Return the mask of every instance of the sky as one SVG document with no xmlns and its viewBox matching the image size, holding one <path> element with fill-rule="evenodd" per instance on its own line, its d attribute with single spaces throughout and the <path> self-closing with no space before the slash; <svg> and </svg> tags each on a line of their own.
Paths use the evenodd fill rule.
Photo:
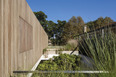
<svg viewBox="0 0 116 77">
<path fill-rule="evenodd" d="M 81 16 L 86 24 L 87 22 L 92 21 L 93 21 L 100 17 L 107 17 L 105 16 L 110 17 L 115 21 L 116 21 L 116 0 L 26 0 L 33 12 L 43 11 L 47 16 L 48 17 L 47 20 L 53 20 L 51 21 L 57 22 L 57 20 L 63 20 L 61 21 L 65 20 L 67 21 L 73 16 Z"/>
</svg>

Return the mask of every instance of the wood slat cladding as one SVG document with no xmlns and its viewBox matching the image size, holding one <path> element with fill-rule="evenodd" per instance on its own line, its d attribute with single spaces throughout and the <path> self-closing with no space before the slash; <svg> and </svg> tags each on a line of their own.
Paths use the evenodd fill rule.
<svg viewBox="0 0 116 77">
<path fill-rule="evenodd" d="M 20 35 L 19 38 L 20 36 L 20 44 L 19 42 L 20 45 L 19 52 L 23 52 L 28 51 L 32 49 L 33 49 L 33 27 L 26 21 L 21 17 L 19 17 L 19 29 L 20 33 L 19 31 Z"/>
<path fill-rule="evenodd" d="M 0 77 L 7 77 L 14 76 L 13 71 L 20 70 L 30 70 L 35 64 L 38 61 L 42 54 L 43 49 L 47 47 L 48 45 L 48 37 L 41 25 L 38 21 L 31 9 L 27 3 L 26 0 L 0 0 Z M 19 77 L 24 77 L 22 76 L 21 76 Z"/>
</svg>

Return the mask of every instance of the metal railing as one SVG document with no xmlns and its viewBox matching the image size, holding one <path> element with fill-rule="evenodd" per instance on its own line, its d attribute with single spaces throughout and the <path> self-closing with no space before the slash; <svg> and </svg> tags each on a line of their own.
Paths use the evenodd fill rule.
<svg viewBox="0 0 116 77">
<path fill-rule="evenodd" d="M 110 73 L 107 71 L 14 71 L 12 72 L 16 74 L 17 72 L 18 74 L 21 73 L 19 74 L 24 73 L 86 73 L 84 74 L 89 73 Z"/>
<path fill-rule="evenodd" d="M 103 36 L 111 31 L 116 34 L 116 22 L 112 23 L 114 24 L 108 24 L 110 25 L 106 26 L 93 30 L 89 31 L 89 32 L 78 35 L 78 39 L 82 38 L 86 38 L 84 37 L 89 38 L 90 38 L 90 39 L 96 35 L 98 36 L 105 37 Z M 76 37 L 77 37 L 77 36 L 76 35 Z"/>
</svg>

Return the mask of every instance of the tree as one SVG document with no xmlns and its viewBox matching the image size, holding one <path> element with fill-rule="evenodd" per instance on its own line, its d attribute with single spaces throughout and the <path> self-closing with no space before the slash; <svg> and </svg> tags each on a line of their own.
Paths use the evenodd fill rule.
<svg viewBox="0 0 116 77">
<path fill-rule="evenodd" d="M 48 37 L 50 40 L 53 36 L 54 38 L 55 31 L 56 33 L 56 28 L 57 24 L 52 21 L 48 21 L 47 26 L 47 31 L 46 31 L 48 35 Z"/>
<path fill-rule="evenodd" d="M 103 21 L 104 21 L 103 17 L 99 17 L 95 22 L 95 27 L 96 29 L 104 26 Z"/>
<path fill-rule="evenodd" d="M 48 37 L 49 39 L 53 37 L 54 36 L 54 32 L 53 29 L 54 31 L 53 27 L 54 28 L 56 24 L 52 21 L 50 21 L 46 20 L 47 16 L 44 12 L 40 11 L 38 12 L 34 12 L 35 15 L 42 26 L 47 34 L 48 34 Z"/>
<path fill-rule="evenodd" d="M 84 31 L 84 26 L 85 24 L 82 18 L 83 17 L 78 16 L 80 17 L 77 17 L 77 21 L 78 25 L 77 30 L 78 28 L 78 34 L 82 34 Z"/>
<path fill-rule="evenodd" d="M 104 22 L 104 26 L 110 25 L 108 24 L 115 22 L 109 17 L 105 17 L 104 20 L 103 24 Z"/>
<path fill-rule="evenodd" d="M 77 32 L 73 29 L 77 29 L 76 28 L 76 26 L 74 26 L 75 24 L 69 20 L 69 22 L 67 22 L 64 26 L 63 34 L 63 38 L 65 41 L 65 43 L 69 40 L 73 38 L 76 33 Z M 74 27 L 75 27 L 75 28 L 74 28 Z"/>
<path fill-rule="evenodd" d="M 59 23 L 53 23 L 55 22 L 46 20 L 47 16 L 44 12 L 40 11 L 38 12 L 34 12 L 35 15 L 44 29 L 48 35 L 48 38 L 51 39 L 51 40 L 54 45 L 58 44 L 59 45 L 63 44 L 63 40 L 62 37 L 64 26 L 66 22 L 67 21 L 62 21 L 58 20 L 57 22 Z"/>
<path fill-rule="evenodd" d="M 63 41 L 64 42 L 62 38 L 63 37 L 62 33 L 63 35 L 64 24 L 65 26 L 66 21 L 57 20 L 59 21 L 57 21 L 58 23 L 54 26 L 53 27 L 53 31 L 51 32 L 54 32 L 54 38 L 50 39 L 52 40 L 52 44 L 55 45 L 63 45 Z"/>
<path fill-rule="evenodd" d="M 74 15 L 64 26 L 63 39 L 65 40 L 65 44 L 68 40 L 73 39 L 74 39 L 74 37 L 82 33 L 83 33 L 84 22 L 82 18 L 80 16 L 76 18 Z"/>
<path fill-rule="evenodd" d="M 38 12 L 34 12 L 35 16 L 36 16 L 40 23 L 43 27 L 46 32 L 47 30 L 47 23 L 48 23 L 46 19 L 47 17 L 47 16 L 44 12 L 40 11 Z"/>
<path fill-rule="evenodd" d="M 94 29 L 95 29 L 94 23 L 95 22 L 91 21 L 87 23 L 86 24 L 88 28 L 87 27 L 88 30 L 86 31 L 90 31 Z"/>
<path fill-rule="evenodd" d="M 97 29 L 102 27 L 107 26 L 111 23 L 114 22 L 110 17 L 104 17 L 106 18 L 100 17 L 96 20 L 95 21 L 91 21 L 85 24 L 90 28 L 88 29 L 92 30 Z"/>
<path fill-rule="evenodd" d="M 37 12 L 34 12 L 35 15 L 43 27 L 44 23 L 45 22 L 46 22 L 47 15 L 43 12 L 41 11 Z"/>
<path fill-rule="evenodd" d="M 59 45 L 63 45 L 64 44 L 63 35 L 64 26 L 66 23 L 66 21 L 64 21 L 58 20 L 57 23 L 58 21 L 57 25 L 57 29 L 56 32 L 57 30 L 56 35 L 57 44 Z"/>
</svg>

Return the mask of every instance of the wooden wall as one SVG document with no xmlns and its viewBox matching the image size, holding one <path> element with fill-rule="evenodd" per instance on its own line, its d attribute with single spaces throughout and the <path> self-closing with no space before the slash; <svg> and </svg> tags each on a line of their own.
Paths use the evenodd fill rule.
<svg viewBox="0 0 116 77">
<path fill-rule="evenodd" d="M 42 27 L 38 21 L 30 8 L 27 3 L 26 0 L 0 0 L 0 77 L 8 77 L 13 74 L 13 71 L 18 70 L 30 70 L 37 61 L 41 56 L 42 54 L 42 50 L 47 47 L 48 43 L 48 37 Z"/>
</svg>

